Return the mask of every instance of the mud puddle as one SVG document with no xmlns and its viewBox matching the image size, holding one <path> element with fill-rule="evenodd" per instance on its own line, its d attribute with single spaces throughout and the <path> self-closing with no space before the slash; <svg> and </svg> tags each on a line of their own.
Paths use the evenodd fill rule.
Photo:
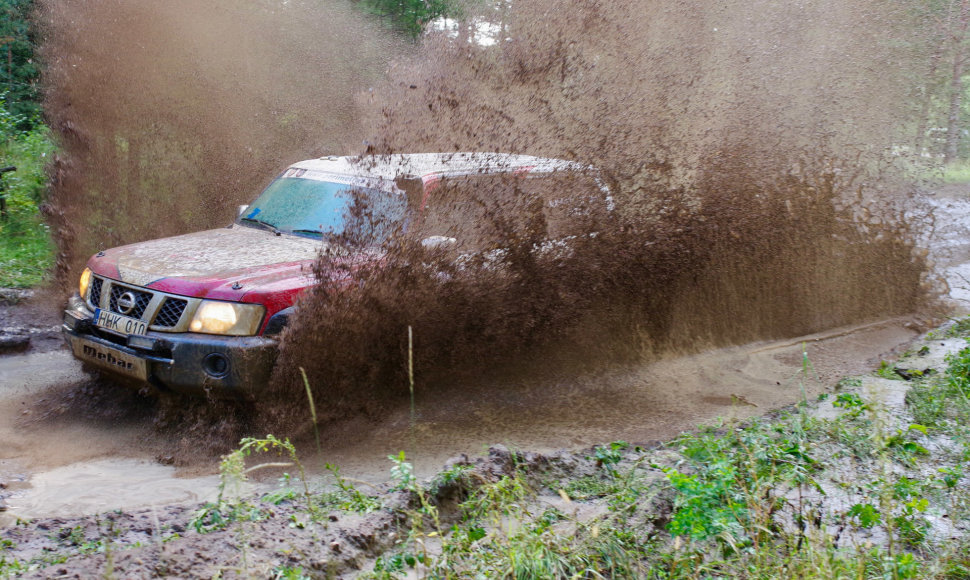
<svg viewBox="0 0 970 580">
<path fill-rule="evenodd" d="M 219 479 L 216 475 L 194 478 L 177 478 L 175 468 L 144 460 L 128 459 L 97 459 L 73 464 L 33 474 L 27 479 L 21 476 L 7 487 L 12 491 L 6 499 L 8 511 L 0 514 L 0 527 L 14 524 L 17 519 L 30 519 L 42 517 L 66 517 L 109 510 L 180 504 L 193 504 L 211 500 L 216 497 Z"/>
<path fill-rule="evenodd" d="M 356 420 L 330 426 L 322 434 L 323 456 L 316 456 L 312 444 L 300 450 L 310 471 L 318 473 L 326 462 L 340 466 L 342 475 L 373 482 L 385 481 L 391 464 L 386 457 L 405 450 L 419 475 L 429 475 L 455 454 L 481 455 L 492 443 L 536 451 L 583 448 L 602 442 L 620 440 L 641 444 L 664 439 L 718 417 L 746 417 L 828 391 L 841 376 L 869 371 L 880 359 L 903 348 L 919 334 L 913 320 L 896 319 L 785 341 L 756 343 L 587 376 L 547 376 L 510 382 L 457 385 L 432 394 L 416 389 L 414 415 L 408 403 L 398 406 L 379 421 Z M 82 514 L 124 508 L 205 501 L 214 495 L 218 486 L 217 461 L 212 458 L 180 469 L 158 463 L 170 443 L 156 436 L 147 416 L 138 416 L 129 400 L 120 405 L 112 398 L 130 396 L 125 392 L 103 395 L 64 351 L 54 352 L 0 357 L 0 438 L 5 442 L 0 456 L 0 481 L 4 481 L 7 511 L 0 515 L 0 525 L 9 525 L 17 519 Z M 272 485 L 279 474 L 266 474 L 264 485 Z M 112 405 L 130 416 L 117 416 Z M 806 352 L 810 367 L 803 366 Z"/>
<path fill-rule="evenodd" d="M 105 408 L 112 403 L 111 397 L 95 391 L 100 386 L 85 374 L 66 349 L 0 356 L 0 469 L 1 496 L 0 526 L 11 525 L 19 518 L 75 515 L 119 508 L 203 501 L 215 493 L 219 478 L 212 475 L 190 478 L 179 477 L 174 467 L 162 465 L 155 460 L 163 446 L 152 441 L 150 423 L 136 413 L 131 417 L 121 416 L 138 408 L 122 404 L 117 411 Z M 130 397 L 130 393 L 118 392 L 115 397 Z"/>
<path fill-rule="evenodd" d="M 409 406 L 398 408 L 379 424 L 336 425 L 323 434 L 326 461 L 340 465 L 343 473 L 374 482 L 384 479 L 391 464 L 385 457 L 405 449 L 420 475 L 431 475 L 448 459 L 462 453 L 473 456 L 484 453 L 490 444 L 501 443 L 513 449 L 548 452 L 563 448 L 575 450 L 618 439 L 639 445 L 664 440 L 703 423 L 721 418 L 753 416 L 830 390 L 841 377 L 870 371 L 881 359 L 904 349 L 920 332 L 913 320 L 896 319 L 784 341 L 758 343 L 682 357 L 586 377 L 547 377 L 529 382 L 453 386 L 430 398 L 417 391 L 413 420 Z"/>
</svg>

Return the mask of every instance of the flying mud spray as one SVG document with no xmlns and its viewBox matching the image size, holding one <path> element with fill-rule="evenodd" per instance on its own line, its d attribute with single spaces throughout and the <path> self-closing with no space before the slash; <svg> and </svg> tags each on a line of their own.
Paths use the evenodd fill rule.
<svg viewBox="0 0 970 580">
<path fill-rule="evenodd" d="M 287 331 L 271 389 L 255 430 L 300 433 L 309 418 L 300 368 L 305 369 L 324 418 L 378 412 L 408 394 L 407 358 L 411 357 L 421 389 L 458 389 L 487 370 L 515 373 L 565 368 L 570 372 L 755 340 L 785 337 L 921 310 L 934 296 L 920 242 L 932 226 L 932 216 L 918 208 L 892 148 L 903 128 L 918 59 L 909 14 L 882 1 L 780 3 L 763 0 L 693 2 L 548 0 L 468 6 L 462 23 L 426 35 L 416 46 L 395 40 L 347 5 L 336 2 L 173 2 L 148 4 L 127 0 L 92 3 L 48 0 L 40 14 L 46 29 L 48 116 L 61 144 L 48 211 L 58 237 L 60 273 L 67 286 L 87 256 L 105 246 L 222 225 L 288 162 L 323 154 L 496 151 L 558 157 L 595 167 L 616 200 L 613 216 L 585 224 L 568 252 L 536 252 L 549 227 L 529 204 L 501 203 L 502 193 L 488 188 L 469 193 L 476 228 L 486 224 L 504 262 L 454 265 L 454 256 L 426 252 L 405 235 L 389 244 L 386 264 L 359 273 L 354 291 L 336 291 L 326 282 L 303 299 L 299 317 Z M 329 256 L 320 257 L 319 273 L 333 271 Z"/>
</svg>

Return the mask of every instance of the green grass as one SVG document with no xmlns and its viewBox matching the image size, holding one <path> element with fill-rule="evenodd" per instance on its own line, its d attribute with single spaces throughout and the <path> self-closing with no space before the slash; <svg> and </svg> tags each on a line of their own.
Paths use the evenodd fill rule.
<svg viewBox="0 0 970 580">
<path fill-rule="evenodd" d="M 915 379 L 907 403 L 908 418 L 899 418 L 867 398 L 858 379 L 841 381 L 841 392 L 829 398 L 837 414 L 833 417 L 816 416 L 804 405 L 777 417 L 721 424 L 679 437 L 660 451 L 644 451 L 620 442 L 596 448 L 588 459 L 597 471 L 574 477 L 544 479 L 527 469 L 470 487 L 454 524 L 445 529 L 434 552 L 424 547 L 440 526 L 429 533 L 426 521 L 416 509 L 408 539 L 381 557 L 365 578 L 451 578 L 474 577 L 519 578 L 731 578 L 969 578 L 968 538 L 942 538 L 932 533 L 931 518 L 965 523 L 970 519 L 970 492 L 966 491 L 963 465 L 970 456 L 970 399 L 970 353 L 968 349 L 948 358 L 946 372 Z M 599 515 L 591 519 L 578 518 L 569 505 L 598 506 Z M 546 498 L 559 495 L 566 503 L 553 508 Z M 424 494 L 411 480 L 407 489 Z M 927 437 L 944 435 L 931 446 Z"/>
<path fill-rule="evenodd" d="M 970 161 L 961 160 L 947 165 L 943 168 L 942 177 L 942 182 L 949 184 L 970 183 Z"/>
<path fill-rule="evenodd" d="M 0 97 L 0 166 L 16 166 L 18 170 L 3 175 L 8 214 L 6 219 L 0 220 L 0 287 L 27 288 L 41 283 L 53 264 L 54 248 L 49 230 L 44 223 L 39 212 L 39 206 L 43 201 L 46 193 L 47 181 L 45 166 L 54 148 L 49 131 L 42 123 L 29 132 L 20 132 L 15 129 L 12 117 L 6 111 Z"/>
<path fill-rule="evenodd" d="M 9 216 L 6 221 L 0 221 L 0 287 L 11 288 L 27 288 L 36 286 L 42 282 L 53 264 L 54 247 L 48 228 L 36 213 L 32 215 L 28 212 L 19 212 Z"/>
</svg>

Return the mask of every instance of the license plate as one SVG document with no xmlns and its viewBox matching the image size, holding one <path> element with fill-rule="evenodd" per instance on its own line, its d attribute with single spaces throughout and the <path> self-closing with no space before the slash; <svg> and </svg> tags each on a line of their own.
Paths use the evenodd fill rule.
<svg viewBox="0 0 970 580">
<path fill-rule="evenodd" d="M 147 380 L 147 361 L 114 348 L 98 344 L 76 337 L 71 337 L 71 347 L 76 357 L 80 360 L 132 378 Z"/>
<path fill-rule="evenodd" d="M 129 335 L 133 334 L 138 335 L 145 335 L 147 332 L 147 324 L 140 320 L 103 310 L 99 308 L 95 310 L 94 318 L 96 326 L 122 334 Z"/>
</svg>

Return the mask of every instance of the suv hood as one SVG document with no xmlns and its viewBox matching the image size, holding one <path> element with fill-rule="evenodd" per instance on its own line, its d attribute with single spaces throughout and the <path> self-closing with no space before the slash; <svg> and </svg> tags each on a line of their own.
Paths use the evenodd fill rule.
<svg viewBox="0 0 970 580">
<path fill-rule="evenodd" d="M 321 241 L 284 234 L 279 236 L 267 231 L 235 225 L 230 228 L 211 230 L 132 244 L 111 249 L 98 254 L 88 264 L 94 272 L 132 285 L 150 287 L 175 293 L 202 297 L 218 287 L 233 284 L 252 290 L 254 284 L 258 286 L 287 279 L 300 278 L 304 287 L 311 276 L 309 267 L 324 246 Z M 232 292 L 234 298 L 241 296 L 244 292 Z"/>
</svg>

